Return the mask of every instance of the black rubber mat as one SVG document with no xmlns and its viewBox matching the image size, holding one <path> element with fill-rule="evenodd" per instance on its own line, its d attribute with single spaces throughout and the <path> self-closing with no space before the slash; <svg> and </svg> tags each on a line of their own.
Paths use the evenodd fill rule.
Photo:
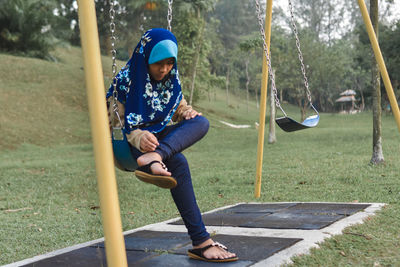
<svg viewBox="0 0 400 267">
<path fill-rule="evenodd" d="M 294 229 L 311 230 L 315 230 L 323 228 L 327 226 L 340 219 L 344 218 L 344 215 L 327 215 L 309 214 L 282 212 L 277 212 L 248 222 L 239 226 L 239 227 L 260 228 L 285 229 Z"/>
<path fill-rule="evenodd" d="M 286 238 L 232 235 L 218 235 L 211 236 L 214 240 L 224 244 L 239 257 L 239 261 L 230 263 L 211 263 L 188 259 L 187 250 L 192 248 L 187 232 L 139 231 L 125 236 L 126 253 L 129 266 L 151 267 L 160 266 L 219 266 L 236 267 L 249 266 L 267 258 L 276 253 L 293 245 L 303 239 L 297 238 Z M 206 225 L 267 228 L 282 229 L 298 229 L 311 230 L 323 228 L 334 222 L 367 208 L 368 204 L 307 203 L 270 203 L 268 204 L 242 204 L 212 213 L 204 214 L 203 218 Z M 106 266 L 104 243 L 100 242 L 96 244 L 32 263 L 24 266 L 50 267 L 79 266 L 91 267 Z M 179 221 L 172 224 L 183 224 Z"/>
<path fill-rule="evenodd" d="M 209 214 L 203 215 L 203 220 L 205 225 L 222 226 L 239 226 L 245 224 L 249 222 L 249 220 L 253 220 L 259 218 L 261 218 L 266 215 L 262 213 L 213 213 Z M 182 224 L 181 220 L 180 222 L 175 223 L 178 224 Z M 273 213 L 269 213 L 267 214 L 271 214 Z"/>
<path fill-rule="evenodd" d="M 235 253 L 243 260 L 258 261 L 266 258 L 279 251 L 288 247 L 301 240 L 298 238 L 283 238 L 261 237 L 230 235 L 222 235 L 219 234 L 212 236 L 213 240 L 222 243 Z M 187 255 L 187 251 L 192 248 L 191 241 L 186 233 L 152 231 L 138 231 L 140 232 L 135 232 L 125 237 L 126 250 L 144 251 L 151 252 L 176 254 Z M 104 248 L 104 243 L 99 243 L 93 247 L 97 247 Z"/>
<path fill-rule="evenodd" d="M 233 207 L 221 210 L 221 212 L 232 213 L 272 213 L 298 205 L 298 203 L 268 203 L 266 204 L 240 204 Z"/>
<path fill-rule="evenodd" d="M 298 205 L 292 206 L 287 209 L 287 212 L 300 213 L 324 214 L 337 215 L 343 215 L 348 216 L 365 209 L 371 205 L 367 204 L 355 204 L 339 203 L 341 204 L 333 203 L 299 203 Z"/>
<path fill-rule="evenodd" d="M 148 231 L 144 230 L 144 231 L 135 232 L 131 234 L 125 236 L 125 244 L 126 250 L 137 250 L 152 251 L 167 252 L 171 252 L 181 247 L 191 244 L 191 241 L 187 233 L 177 232 L 170 232 Z M 96 247 L 100 247 L 104 248 L 104 243 L 102 242 L 91 246 Z"/>
<path fill-rule="evenodd" d="M 203 261 L 193 260 L 188 257 L 183 255 L 173 254 L 164 254 L 154 257 L 148 260 L 139 262 L 134 265 L 130 265 L 128 266 L 141 267 L 203 267 L 207 266 L 224 267 L 245 267 L 253 265 L 256 262 L 249 261 L 239 260 L 235 262 L 219 263 L 212 263 Z"/>
<path fill-rule="evenodd" d="M 285 229 L 317 230 L 325 227 L 347 216 L 351 215 L 368 207 L 368 204 L 326 203 L 269 203 L 267 204 L 242 204 L 229 208 L 210 213 L 204 214 L 203 219 L 206 225 L 215 226 L 230 226 L 237 227 L 260 228 Z M 182 219 L 170 224 L 183 225 Z"/>
<path fill-rule="evenodd" d="M 289 247 L 302 240 L 303 239 L 297 238 L 285 238 L 263 237 L 246 236 L 232 235 L 224 235 L 216 234 L 218 235 L 212 236 L 213 240 L 221 243 L 228 247 L 229 251 L 235 252 L 241 260 L 259 261 L 265 259 L 278 252 L 288 247 Z M 186 254 L 187 250 L 191 248 L 191 246 L 188 246 L 180 248 L 175 252 L 181 254 Z"/>
<path fill-rule="evenodd" d="M 104 248 L 86 247 L 79 249 L 39 261 L 29 264 L 22 266 L 37 267 L 88 267 L 92 267 L 107 266 L 106 261 L 106 257 Z M 130 266 L 136 266 L 137 263 L 146 258 L 152 259 L 151 258 L 160 255 L 154 252 L 132 251 L 127 251 L 127 260 Z"/>
<path fill-rule="evenodd" d="M 221 266 L 221 263 L 212 263 L 199 261 L 191 259 L 187 256 L 187 250 L 192 248 L 191 242 L 186 233 L 151 231 L 140 231 L 131 234 L 125 238 L 127 257 L 129 266 L 141 266 L 146 267 L 163 266 Z M 259 261 L 267 258 L 275 253 L 292 245 L 301 240 L 297 238 L 286 238 L 256 237 L 232 235 L 221 235 L 217 234 L 212 237 L 215 241 L 222 243 L 238 255 L 240 261 L 228 263 L 224 263 L 223 266 L 236 267 L 249 266 Z M 25 266 L 51 267 L 52 266 L 62 267 L 67 266 L 82 266 L 89 267 L 106 266 L 104 243 L 102 242 L 92 246 L 79 249 L 30 264 Z"/>
</svg>

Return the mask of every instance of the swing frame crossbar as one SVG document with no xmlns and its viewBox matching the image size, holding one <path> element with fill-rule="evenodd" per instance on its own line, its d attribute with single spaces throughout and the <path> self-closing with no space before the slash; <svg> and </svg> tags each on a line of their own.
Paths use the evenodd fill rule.
<svg viewBox="0 0 400 267">
<path fill-rule="evenodd" d="M 385 87 L 393 113 L 399 131 L 400 133 L 400 111 L 385 64 L 370 18 L 364 0 L 357 0 L 368 34 L 370 41 Z M 266 107 L 268 81 L 268 60 L 263 56 L 262 77 L 261 86 L 259 127 L 257 153 L 256 174 L 254 196 L 258 199 L 261 195 L 262 165 L 263 158 L 264 140 L 265 127 Z M 287 117 L 278 118 L 277 122 L 280 127 L 286 127 L 286 131 L 293 131 L 297 130 L 301 127 L 308 128 L 309 124 L 315 126 L 319 119 L 319 115 L 317 111 L 317 115 L 311 116 L 301 123 L 299 123 Z M 267 49 L 270 52 L 271 25 L 272 17 L 272 6 L 273 0 L 267 0 L 265 16 L 265 38 Z"/>
</svg>

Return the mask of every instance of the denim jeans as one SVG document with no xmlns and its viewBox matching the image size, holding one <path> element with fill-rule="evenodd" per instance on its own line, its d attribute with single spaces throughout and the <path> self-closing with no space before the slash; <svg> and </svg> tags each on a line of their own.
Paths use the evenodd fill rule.
<svg viewBox="0 0 400 267">
<path fill-rule="evenodd" d="M 201 213 L 197 204 L 192 184 L 188 162 L 181 152 L 202 138 L 207 132 L 209 128 L 209 122 L 204 116 L 196 116 L 195 118 L 181 121 L 180 123 L 166 127 L 163 131 L 154 134 L 158 138 L 159 146 L 154 151 L 161 155 L 163 161 L 166 165 L 168 170 L 177 181 L 177 186 L 171 190 L 171 194 L 185 225 L 194 246 L 198 245 L 210 238 L 210 236 L 206 229 L 201 216 Z M 131 147 L 132 152 L 136 160 L 142 153 L 135 148 Z"/>
</svg>

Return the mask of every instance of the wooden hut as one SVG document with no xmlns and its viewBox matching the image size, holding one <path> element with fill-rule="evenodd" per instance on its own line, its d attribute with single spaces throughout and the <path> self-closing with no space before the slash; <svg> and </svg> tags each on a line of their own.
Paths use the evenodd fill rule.
<svg viewBox="0 0 400 267">
<path fill-rule="evenodd" d="M 356 93 L 354 90 L 348 89 L 341 93 L 339 98 L 334 102 L 339 103 L 341 103 L 341 113 L 354 113 L 355 109 L 355 103 L 356 99 L 355 97 Z"/>
</svg>

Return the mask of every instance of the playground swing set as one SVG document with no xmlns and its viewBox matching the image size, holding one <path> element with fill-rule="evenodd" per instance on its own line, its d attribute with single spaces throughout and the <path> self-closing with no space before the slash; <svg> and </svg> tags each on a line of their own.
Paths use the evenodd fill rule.
<svg viewBox="0 0 400 267">
<path fill-rule="evenodd" d="M 137 167 L 136 162 L 131 155 L 123 127 L 114 128 L 110 136 L 108 125 L 107 107 L 104 100 L 105 96 L 99 41 L 94 1 L 78 0 L 78 10 L 85 74 L 86 86 L 88 94 L 89 110 L 90 115 L 100 202 L 105 240 L 107 262 L 109 266 L 127 266 L 127 261 L 123 236 L 114 166 L 113 154 L 126 171 L 134 171 Z M 264 31 L 259 0 L 255 0 L 258 20 L 264 47 L 262 88 L 261 92 L 260 121 L 258 140 L 255 191 L 255 198 L 260 197 L 263 150 L 265 125 L 267 86 L 267 78 L 269 73 L 271 84 L 276 106 L 283 112 L 284 116 L 276 119 L 276 123 L 285 131 L 290 132 L 315 127 L 319 121 L 319 114 L 311 101 L 311 94 L 309 88 L 295 22 L 291 0 L 288 0 L 291 17 L 292 29 L 295 36 L 298 55 L 304 80 L 304 84 L 309 104 L 316 114 L 309 117 L 300 123 L 289 117 L 280 105 L 275 84 L 275 78 L 272 70 L 269 53 L 271 30 L 272 6 L 273 0 L 267 0 Z M 398 128 L 400 133 L 400 112 L 379 46 L 368 13 L 364 0 L 358 0 L 359 5 L 370 40 L 389 99 Z M 114 1 L 110 0 L 110 25 L 113 62 L 112 69 L 114 77 L 116 73 L 115 26 L 114 17 L 115 19 Z M 171 31 L 172 11 L 172 0 L 168 0 L 168 30 Z M 113 84 L 113 109 L 118 114 L 116 103 L 117 95 L 116 84 L 114 79 Z M 112 146 L 108 140 L 112 139 Z"/>
</svg>

